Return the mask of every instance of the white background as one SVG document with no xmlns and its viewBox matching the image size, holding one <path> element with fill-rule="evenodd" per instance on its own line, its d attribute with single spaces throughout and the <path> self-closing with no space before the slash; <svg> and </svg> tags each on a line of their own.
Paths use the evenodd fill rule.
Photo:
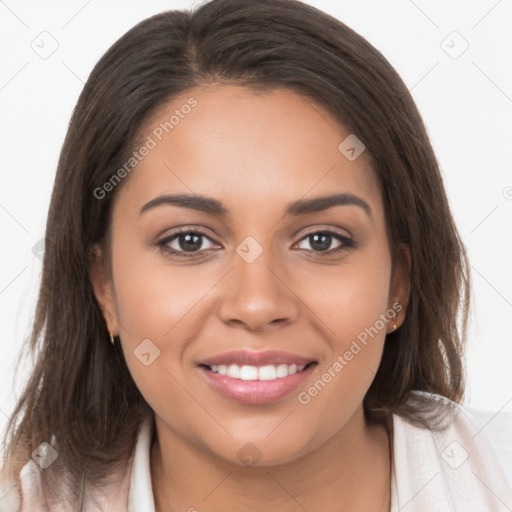
<svg viewBox="0 0 512 512">
<path fill-rule="evenodd" d="M 452 209 L 472 263 L 474 307 L 467 355 L 468 377 L 467 406 L 491 411 L 512 410 L 512 60 L 512 2 L 508 0 L 453 1 L 439 0 L 316 0 L 309 3 L 337 17 L 369 40 L 395 67 L 411 91 L 423 116 L 442 168 Z M 198 2 L 152 0 L 143 2 L 129 1 L 74 0 L 37 2 L 2 0 L 0 4 L 0 232 L 1 238 L 0 283 L 0 429 L 4 430 L 21 384 L 13 385 L 14 361 L 29 330 L 42 265 L 31 249 L 43 237 L 47 210 L 59 153 L 72 110 L 87 77 L 95 64 L 112 43 L 139 21 L 162 10 L 193 7 Z M 52 49 L 52 44 L 59 47 L 45 60 L 33 48 Z M 453 59 L 465 46 L 464 39 L 470 47 L 457 58 Z M 20 374 L 22 378 L 29 372 L 26 367 Z"/>
</svg>

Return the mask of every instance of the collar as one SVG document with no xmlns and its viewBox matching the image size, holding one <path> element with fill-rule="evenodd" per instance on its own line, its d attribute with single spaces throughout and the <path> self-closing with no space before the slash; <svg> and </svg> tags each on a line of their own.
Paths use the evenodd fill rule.
<svg viewBox="0 0 512 512">
<path fill-rule="evenodd" d="M 477 422 L 464 408 L 452 403 L 454 414 L 447 427 L 439 430 L 415 426 L 400 416 L 394 414 L 392 423 L 393 441 L 393 452 L 391 490 L 391 512 L 397 512 L 406 508 L 407 512 L 421 512 L 429 509 L 438 512 L 473 512 L 510 510 L 506 504 L 512 504 L 512 491 L 501 468 L 492 446 Z M 136 444 L 131 472 L 127 512 L 155 512 L 155 507 L 151 481 L 150 456 L 153 437 L 154 415 L 142 421 Z"/>
<path fill-rule="evenodd" d="M 135 448 L 130 479 L 130 483 L 128 499 L 128 507 L 127 512 L 155 512 L 155 507 L 151 482 L 150 459 L 154 418 L 152 415 L 143 420 L 139 432 Z"/>
</svg>

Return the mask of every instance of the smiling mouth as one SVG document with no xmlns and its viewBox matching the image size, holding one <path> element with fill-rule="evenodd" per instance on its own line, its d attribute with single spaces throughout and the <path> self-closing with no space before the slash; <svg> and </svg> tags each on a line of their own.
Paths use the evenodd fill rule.
<svg viewBox="0 0 512 512">
<path fill-rule="evenodd" d="M 215 374 L 245 381 L 271 381 L 285 378 L 292 375 L 303 372 L 312 366 L 318 364 L 315 360 L 309 363 L 300 365 L 294 364 L 268 364 L 260 366 L 231 364 L 229 365 L 212 365 L 200 364 L 200 366 Z"/>
</svg>

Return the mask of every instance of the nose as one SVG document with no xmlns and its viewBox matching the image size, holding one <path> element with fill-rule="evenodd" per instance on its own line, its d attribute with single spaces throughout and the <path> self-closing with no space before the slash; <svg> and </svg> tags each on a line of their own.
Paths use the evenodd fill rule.
<svg viewBox="0 0 512 512">
<path fill-rule="evenodd" d="M 293 292 L 293 284 L 286 281 L 290 280 L 287 273 L 276 262 L 271 250 L 264 249 L 255 261 L 246 260 L 238 254 L 234 254 L 234 267 L 229 273 L 225 282 L 218 313 L 223 322 L 232 326 L 238 326 L 255 331 L 268 331 L 280 326 L 284 326 L 296 320 L 298 316 L 298 299 Z"/>
</svg>

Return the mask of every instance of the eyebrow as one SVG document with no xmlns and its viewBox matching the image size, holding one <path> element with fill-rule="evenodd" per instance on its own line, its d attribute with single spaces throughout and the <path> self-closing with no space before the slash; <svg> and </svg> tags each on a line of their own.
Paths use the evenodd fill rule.
<svg viewBox="0 0 512 512">
<path fill-rule="evenodd" d="M 318 197 L 310 199 L 302 199 L 289 203 L 284 212 L 289 215 L 296 216 L 323 211 L 336 206 L 356 206 L 362 208 L 368 216 L 372 216 L 372 210 L 370 206 L 366 201 L 359 197 L 350 193 L 340 193 L 336 194 Z M 156 197 L 143 205 L 139 211 L 139 216 L 149 210 L 162 205 L 173 205 L 191 209 L 209 214 L 225 216 L 231 212 L 221 202 L 216 199 L 200 195 L 180 194 L 173 195 L 164 195 Z"/>
</svg>

